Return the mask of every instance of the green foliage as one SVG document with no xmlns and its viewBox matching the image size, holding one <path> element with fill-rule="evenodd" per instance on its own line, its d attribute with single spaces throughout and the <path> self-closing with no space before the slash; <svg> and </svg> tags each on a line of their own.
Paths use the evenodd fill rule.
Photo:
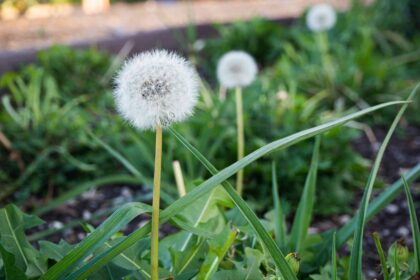
<svg viewBox="0 0 420 280">
<path fill-rule="evenodd" d="M 20 190 L 16 199 L 25 199 L 32 193 L 37 193 L 44 187 L 66 186 L 73 174 L 80 174 L 97 173 L 98 169 L 95 165 L 95 157 L 87 135 L 83 130 L 88 124 L 88 112 L 81 109 L 81 104 L 86 103 L 88 98 L 83 95 L 66 100 L 59 94 L 57 82 L 50 76 L 46 74 L 43 68 L 31 66 L 20 73 L 13 73 L 3 76 L 0 86 L 5 87 L 10 91 L 10 95 L 2 96 L 2 111 L 0 111 L 0 130 L 12 145 L 9 149 L 0 149 L 1 158 L 0 162 L 7 175 L 2 181 Z M 17 154 L 17 157 L 9 159 L 7 154 Z M 73 137 L 69 137 L 69 132 L 74 132 Z M 20 189 L 24 184 L 26 188 Z M 47 172 L 37 172 L 43 170 Z"/>
<path fill-rule="evenodd" d="M 5 266 L 5 272 L 7 276 L 10 273 L 18 275 L 23 273 L 30 278 L 39 276 L 45 273 L 47 269 L 44 258 L 27 240 L 25 234 L 25 230 L 32 228 L 43 223 L 38 217 L 25 214 L 19 210 L 20 209 L 13 205 L 9 205 L 4 208 L 0 209 L 0 224 L 2 225 L 0 229 L 0 246 Z"/>
<path fill-rule="evenodd" d="M 308 95 L 313 95 L 326 90 L 328 108 L 339 109 L 353 107 L 363 108 L 371 104 L 400 99 L 407 95 L 406 89 L 408 85 L 414 86 L 419 75 L 420 54 L 418 50 L 420 45 L 419 35 L 414 26 L 418 19 L 414 15 L 418 14 L 419 4 L 411 0 L 396 1 L 384 0 L 367 7 L 354 7 L 346 14 L 339 14 L 336 26 L 326 33 L 316 34 L 309 32 L 302 17 L 287 30 L 269 21 L 259 19 L 246 23 L 236 23 L 231 26 L 219 27 L 220 38 L 208 40 L 202 54 L 205 58 L 199 65 L 209 77 L 214 77 L 214 65 L 225 51 L 233 49 L 241 49 L 252 53 L 261 66 L 274 65 L 273 69 L 263 70 L 270 75 L 272 88 L 298 88 L 298 92 Z M 374 121 L 388 123 L 393 116 L 391 111 L 386 111 L 386 115 L 376 116 Z M 420 123 L 418 114 L 407 114 L 408 119 Z M 420 101 L 419 95 L 416 100 Z"/>
<path fill-rule="evenodd" d="M 60 95 L 64 98 L 76 97 L 81 95 L 85 95 L 89 98 L 103 98 L 103 93 L 110 87 L 111 77 L 112 73 L 108 73 L 111 64 L 111 60 L 110 56 L 93 48 L 82 51 L 77 51 L 68 47 L 58 46 L 54 46 L 45 51 L 38 53 L 38 65 L 43 68 L 46 74 L 54 78 L 60 90 Z"/>
<path fill-rule="evenodd" d="M 239 48 L 250 52 L 264 68 L 253 85 L 244 90 L 246 157 L 236 162 L 235 101 L 229 91 L 224 101 L 203 81 L 195 118 L 168 130 L 164 137 L 163 180 L 161 222 L 178 227 L 178 232 L 163 237 L 159 249 L 159 273 L 163 278 L 193 279 L 361 279 L 363 232 L 367 221 L 380 211 L 405 188 L 414 240 L 414 254 L 400 241 L 393 243 L 385 257 L 378 235 L 375 239 L 384 273 L 390 279 L 411 279 L 419 269 L 419 231 L 413 202 L 407 183 L 399 180 L 370 202 L 370 197 L 386 145 L 409 102 L 396 101 L 370 106 L 384 101 L 401 100 L 419 77 L 418 33 L 408 26 L 408 18 L 398 17 L 403 13 L 409 15 L 414 3 L 404 0 L 403 4 L 384 1 L 364 9 L 357 5 L 348 13 L 339 15 L 337 25 L 327 33 L 310 34 L 301 20 L 286 30 L 271 22 L 259 20 L 219 28 L 222 38 L 208 41 L 197 62 L 212 82 L 217 59 L 226 51 Z M 19 72 L 5 74 L 0 84 L 5 91 L 0 112 L 0 182 L 7 187 L 0 190 L 0 200 L 16 192 L 12 198 L 19 203 L 34 193 L 40 194 L 48 187 L 60 193 L 52 203 L 36 209 L 35 213 L 44 214 L 87 190 L 109 184 L 143 184 L 150 188 L 153 171 L 153 133 L 138 133 L 116 116 L 111 95 L 111 81 L 114 74 L 110 56 L 93 49 L 78 51 L 63 47 L 55 47 L 39 54 L 37 64 L 26 67 Z M 34 233 L 29 240 L 25 233 L 43 222 L 37 217 L 25 214 L 12 204 L 0 210 L 0 279 L 150 279 L 150 222 L 146 223 L 127 236 L 119 232 L 136 217 L 150 212 L 150 206 L 139 201 L 103 211 L 102 216 L 114 212 L 96 229 L 84 222 L 82 226 L 88 236 L 78 244 L 57 243 L 36 240 L 49 232 Z M 309 230 L 314 215 L 328 215 L 348 210 L 354 187 L 365 185 L 368 163 L 350 148 L 351 141 L 360 134 L 354 127 L 364 127 L 356 119 L 380 109 L 381 114 L 375 114 L 372 123 L 389 122 L 396 112 L 394 105 L 402 105 L 373 164 L 359 211 L 343 228 L 310 235 Z M 173 160 L 180 160 L 188 193 L 177 200 L 170 167 Z M 238 171 L 245 169 L 245 195 L 241 198 L 229 182 Z M 353 234 L 351 257 L 337 254 Z M 408 182 L 420 176 L 420 165 L 406 174 Z M 286 216 L 294 214 L 291 229 L 286 228 Z M 408 114 L 406 120 L 418 122 L 418 114 Z M 414 113 L 419 103 L 417 95 L 411 105 Z M 384 22 L 384 11 L 390 11 L 389 20 Z"/>
<path fill-rule="evenodd" d="M 244 274 L 261 280 L 261 275 L 271 278 L 281 276 L 285 279 L 296 279 L 288 263 L 269 234 L 271 230 L 265 228 L 255 214 L 236 192 L 232 186 L 225 180 L 241 169 L 260 158 L 264 155 L 292 145 L 331 129 L 370 112 L 396 103 L 388 103 L 364 110 L 278 140 L 264 146 L 237 162 L 219 172 L 215 168 L 204 156 L 175 131 L 171 130 L 175 137 L 214 175 L 161 212 L 161 223 L 175 218 L 181 214 L 185 217 L 198 215 L 205 226 L 211 226 L 211 220 L 218 219 L 219 236 L 213 237 L 203 237 L 192 232 L 185 231 L 166 237 L 169 241 L 161 243 L 161 250 L 172 252 L 170 257 L 161 256 L 161 276 L 170 277 L 176 266 L 179 274 L 176 278 L 189 279 L 195 275 L 204 279 L 223 277 L 230 279 Z M 147 278 L 150 270 L 148 262 L 149 256 L 147 244 L 151 241 L 145 236 L 150 230 L 150 224 L 145 225 L 125 238 L 116 233 L 127 222 L 142 213 L 150 211 L 150 206 L 139 203 L 131 203 L 120 208 L 96 229 L 86 226 L 89 235 L 77 246 L 73 247 L 63 242 L 57 245 L 40 242 L 41 252 L 37 251 L 31 247 L 25 250 L 9 249 L 8 253 L 1 252 L 4 264 L 13 264 L 10 253 L 16 258 L 31 250 L 35 256 L 41 253 L 41 264 L 47 265 L 46 259 L 56 261 L 40 279 L 58 279 L 67 275 L 66 279 L 78 279 L 88 277 L 130 277 L 137 279 Z M 8 230 L 0 232 L 0 240 L 3 246 L 4 237 L 10 238 L 19 233 L 19 237 L 13 240 L 20 248 L 24 245 L 18 239 L 26 240 L 22 230 L 39 224 L 40 220 L 24 214 L 13 205 L 0 210 L 5 218 L 2 224 L 11 224 Z M 254 230 L 248 231 L 236 217 L 233 226 L 242 230 L 232 229 L 231 223 L 226 220 L 225 211 L 219 211 L 221 206 L 231 206 L 231 201 L 219 190 L 207 198 L 205 197 L 218 189 L 221 183 L 227 194 Z M 211 209 L 203 211 L 212 215 L 197 213 L 197 207 L 189 207 L 195 204 L 202 205 L 201 197 L 206 200 Z M 394 264 L 398 255 L 398 261 L 409 262 L 409 253 L 394 255 Z M 409 264 L 406 269 L 401 264 L 402 280 L 412 273 Z M 198 261 L 202 266 L 198 272 L 194 266 L 185 271 L 180 269 Z M 195 235 L 185 247 L 185 241 L 191 233 Z M 238 251 L 238 259 L 232 254 L 227 254 L 231 250 Z M 317 162 L 318 149 L 316 147 L 313 162 Z M 321 275 L 329 275 L 328 270 L 320 269 Z M 25 274 L 30 277 L 33 270 L 27 270 Z M 265 249 L 272 258 L 265 258 Z M 182 252 L 186 252 L 187 258 L 181 258 Z M 312 279 L 322 279 L 314 274 Z M 239 235 L 240 230 L 245 232 L 244 236 Z M 92 253 L 93 258 L 85 258 Z M 202 237 L 206 244 L 199 241 Z M 313 174 L 313 167 L 308 178 Z M 401 252 L 394 248 L 393 252 Z"/>
<path fill-rule="evenodd" d="M 265 20 L 256 18 L 249 22 L 236 22 L 229 26 L 219 25 L 216 27 L 220 36 L 220 39 L 209 40 L 205 46 L 199 59 L 199 64 L 201 68 L 203 68 L 210 77 L 215 78 L 215 74 L 214 70 L 217 64 L 218 59 L 225 53 L 232 50 L 244 50 L 250 54 L 262 65 L 270 65 L 272 61 L 278 58 L 281 53 L 281 50 L 278 46 L 279 42 L 286 39 L 288 35 L 282 27 L 275 23 Z"/>
<path fill-rule="evenodd" d="M 0 119 L 4 119 L 0 128 L 13 144 L 13 150 L 24 156 L 22 160 L 25 166 L 31 165 L 30 173 L 19 169 L 17 162 L 7 158 L 8 151 L 0 148 L 0 152 L 4 155 L 0 160 L 6 168 L 7 178 L 1 179 L 20 191 L 17 198 L 23 200 L 33 193 L 37 193 L 47 185 L 60 192 L 80 183 L 69 179 L 77 176 L 82 184 L 86 180 L 105 176 L 128 165 L 111 160 L 114 156 L 110 150 L 104 151 L 103 147 L 120 147 L 118 152 L 140 171 L 140 182 L 150 185 L 149 174 L 153 174 L 153 153 L 146 147 L 154 142 L 152 133 L 140 134 L 115 117 L 109 85 L 100 83 L 110 59 L 106 56 L 93 50 L 77 51 L 62 47 L 55 47 L 40 54 L 39 67 L 31 66 L 18 73 L 3 76 L 3 84 L 13 95 L 3 97 L 5 112 L 0 112 Z M 286 100 L 278 100 L 277 90 L 267 89 L 270 79 L 269 74 L 244 93 L 247 151 L 255 149 L 279 136 L 285 136 L 317 124 L 334 116 L 333 112 L 318 113 L 326 96 L 322 93 L 308 99 L 300 94 L 290 93 Z M 339 128 L 326 134 L 321 147 L 322 159 L 319 165 L 319 187 L 317 192 L 320 204 L 330 204 L 329 208 L 317 208 L 315 213 L 325 215 L 346 210 L 351 194 L 348 188 L 360 185 L 367 163 L 354 153 L 348 144 L 359 132 L 352 130 Z M 209 149 L 208 157 L 217 167 L 236 160 L 236 142 L 229 139 L 235 139 L 234 110 L 234 100 L 230 94 L 224 103 L 208 88 L 203 87 L 202 92 L 208 95 L 199 105 L 195 119 L 178 127 L 184 135 L 197 137 L 194 143 L 200 150 Z M 298 201 L 308 167 L 307 163 L 311 155 L 311 142 L 297 148 L 293 148 L 261 162 L 258 167 L 245 173 L 245 191 L 257 200 L 269 194 L 269 187 L 256 191 L 261 182 L 271 182 L 271 158 L 282 164 L 279 172 L 280 188 L 287 186 L 290 191 L 284 193 L 285 197 L 294 204 Z M 181 149 L 173 139 L 164 137 L 165 151 L 163 181 L 173 181 L 172 171 L 164 169 L 175 159 L 183 161 L 186 178 L 193 179 L 205 176 L 205 169 L 192 163 L 191 156 Z M 28 97 L 33 90 L 39 94 L 33 103 Z M 23 121 L 16 126 L 16 115 L 22 115 Z M 90 126 L 96 138 L 85 128 Z M 267 207 L 269 203 L 261 203 L 261 209 Z M 72 138 L 67 137 L 70 130 L 74 133 Z M 167 193 L 175 194 L 172 187 Z M 41 173 L 37 170 L 49 170 Z M 89 76 L 93 79 L 80 78 Z"/>
</svg>

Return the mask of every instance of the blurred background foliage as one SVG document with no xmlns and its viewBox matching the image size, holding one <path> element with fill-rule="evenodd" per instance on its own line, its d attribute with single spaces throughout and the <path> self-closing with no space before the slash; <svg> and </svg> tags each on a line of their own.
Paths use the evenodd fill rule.
<svg viewBox="0 0 420 280">
<path fill-rule="evenodd" d="M 246 130 L 246 153 L 250 152 L 274 140 L 338 117 L 352 111 L 385 101 L 403 99 L 420 75 L 419 33 L 413 24 L 418 4 L 414 1 L 398 1 L 379 1 L 368 8 L 355 5 L 348 13 L 339 15 L 337 26 L 326 34 L 313 34 L 307 30 L 302 20 L 295 21 L 290 27 L 261 19 L 217 27 L 221 37 L 204 41 L 204 48 L 188 53 L 206 79 L 202 86 L 202 96 L 194 117 L 175 127 L 201 151 L 207 151 L 206 156 L 219 170 L 236 161 L 235 102 L 229 91 L 225 100 L 219 99 L 219 89 L 215 80 L 215 66 L 219 57 L 226 51 L 240 49 L 251 53 L 258 61 L 261 71 L 258 80 L 244 91 L 244 102 Z M 37 62 L 14 73 L 6 73 L 1 80 L 0 85 L 4 92 L 0 114 L 0 131 L 4 139 L 0 148 L 0 181 L 5 187 L 0 192 L 1 200 L 7 197 L 21 203 L 34 194 L 39 197 L 58 194 L 79 184 L 113 174 L 129 173 L 98 141 L 92 138 L 91 133 L 119 152 L 137 167 L 145 177 L 151 178 L 153 171 L 153 151 L 149 150 L 155 140 L 152 133 L 140 133 L 131 128 L 116 115 L 112 98 L 112 81 L 116 59 L 95 49 L 77 50 L 58 46 L 39 53 Z M 348 212 L 354 188 L 363 186 L 369 163 L 351 148 L 351 141 L 362 134 L 360 130 L 344 126 L 325 134 L 322 140 L 317 192 L 318 206 L 315 210 L 319 216 Z M 312 141 L 306 141 L 297 146 L 264 158 L 245 171 L 245 196 L 259 212 L 266 210 L 271 190 L 271 163 L 274 158 L 279 168 L 278 174 L 281 197 L 296 206 L 309 166 L 313 145 Z M 172 166 L 172 160 L 180 160 L 187 183 L 209 176 L 203 167 L 168 134 L 164 139 L 163 188 L 170 194 L 176 195 Z M 364 120 L 370 125 L 389 123 L 396 110 L 391 108 Z M 406 114 L 408 122 L 419 125 L 420 120 L 418 112 L 420 101 Z M 196 42 L 195 38 L 189 38 L 191 46 Z"/>
</svg>

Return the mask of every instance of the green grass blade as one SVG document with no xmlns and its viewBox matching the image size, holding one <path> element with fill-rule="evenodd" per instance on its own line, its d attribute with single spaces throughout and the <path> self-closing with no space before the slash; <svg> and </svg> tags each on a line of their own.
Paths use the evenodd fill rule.
<svg viewBox="0 0 420 280">
<path fill-rule="evenodd" d="M 410 218 L 411 228 L 412 228 L 413 246 L 414 251 L 415 261 L 416 272 L 420 272 L 420 234 L 418 221 L 416 213 L 412 196 L 410 192 L 409 186 L 404 176 L 402 178 L 404 185 L 405 192 L 407 199 Z"/>
<path fill-rule="evenodd" d="M 397 247 L 399 246 L 395 246 L 394 249 L 394 266 L 395 280 L 400 280 L 400 275 L 399 262 L 397 252 Z"/>
<path fill-rule="evenodd" d="M 375 245 L 377 249 L 379 256 L 382 269 L 383 273 L 384 280 L 389 280 L 389 275 L 387 266 L 386 261 L 385 255 L 379 238 L 379 235 L 376 231 L 375 233 L 374 231 L 373 236 L 375 243 Z"/>
<path fill-rule="evenodd" d="M 77 186 L 73 187 L 70 191 L 66 192 L 55 199 L 49 202 L 45 206 L 37 208 L 32 213 L 38 216 L 43 214 L 62 205 L 67 201 L 89 190 L 93 189 L 107 185 L 120 184 L 139 184 L 139 179 L 132 176 L 126 175 L 113 175 L 91 181 Z"/>
<path fill-rule="evenodd" d="M 275 217 L 275 236 L 277 244 L 280 248 L 285 248 L 286 246 L 286 228 L 285 219 L 282 206 L 281 205 L 279 196 L 277 180 L 276 165 L 274 161 L 273 160 L 272 167 L 272 191 L 274 203 Z"/>
<path fill-rule="evenodd" d="M 109 154 L 115 158 L 131 173 L 138 178 L 139 182 L 140 183 L 144 183 L 146 187 L 150 188 L 151 190 L 153 183 L 150 179 L 149 179 L 143 176 L 139 170 L 128 160 L 120 153 L 114 149 L 106 143 L 97 137 L 94 133 L 89 130 L 86 130 L 87 132 L 92 138 L 95 141 L 105 149 Z M 167 193 L 163 190 L 161 190 L 161 196 L 162 200 L 169 204 L 173 202 L 173 198 Z"/>
<path fill-rule="evenodd" d="M 366 220 L 369 220 L 382 210 L 392 201 L 399 196 L 399 195 L 403 190 L 403 183 L 402 179 L 399 179 L 390 186 L 383 191 L 380 195 L 373 199 L 369 206 L 366 217 Z M 354 217 L 337 232 L 337 246 L 340 247 L 347 241 L 354 232 L 354 230 L 356 227 L 356 217 Z M 420 164 L 418 164 L 404 175 L 408 182 L 412 182 L 419 178 L 420 178 Z"/>
<path fill-rule="evenodd" d="M 357 215 L 357 223 L 354 235 L 353 245 L 351 251 L 349 273 L 350 279 L 358 280 L 362 280 L 362 269 L 363 237 L 364 227 L 366 223 L 366 214 L 368 207 L 374 183 L 376 179 L 383 156 L 383 155 L 392 135 L 408 105 L 406 102 L 401 108 L 395 118 L 389 129 L 387 134 L 380 148 L 376 157 L 370 174 L 368 180 L 365 190 Z M 413 91 L 408 98 L 408 101 L 411 101 L 417 90 L 418 86 L 413 90 Z"/>
<path fill-rule="evenodd" d="M 302 253 L 302 246 L 305 240 L 312 216 L 313 209 L 315 198 L 315 193 L 317 173 L 319 157 L 320 137 L 317 137 L 315 143 L 311 164 L 306 180 L 304 188 L 299 204 L 292 227 L 290 238 L 290 245 L 293 250 L 297 252 Z"/>
<path fill-rule="evenodd" d="M 296 277 L 288 265 L 282 253 L 272 238 L 271 238 L 258 219 L 256 215 L 249 207 L 246 203 L 229 182 L 226 181 L 221 184 L 225 189 L 232 200 L 241 212 L 246 220 L 248 221 L 253 228 L 255 232 L 268 251 L 272 257 L 281 274 L 287 279 L 296 279 Z M 194 147 L 187 141 L 184 137 L 174 130 L 170 128 L 170 132 L 199 160 L 208 170 L 212 175 L 217 174 L 218 170 Z"/>
<path fill-rule="evenodd" d="M 332 255 L 331 259 L 332 265 L 332 280 L 337 280 L 337 265 L 336 248 L 336 232 L 334 232 L 332 242 Z"/>
<path fill-rule="evenodd" d="M 102 210 L 98 210 L 98 211 L 92 214 L 92 216 L 87 219 L 80 218 L 72 220 L 63 225 L 63 227 L 57 228 L 49 228 L 45 230 L 41 231 L 37 231 L 37 232 L 28 236 L 28 241 L 32 242 L 39 240 L 44 239 L 48 236 L 55 234 L 61 233 L 67 229 L 70 229 L 79 226 L 83 223 L 89 223 L 93 221 L 97 221 L 99 219 L 104 219 L 118 209 L 127 203 L 125 200 L 124 202 L 116 204 L 115 206 L 106 208 Z M 145 195 L 141 194 L 136 196 L 132 197 L 132 201 L 140 202 L 151 201 L 152 197 L 152 194 Z"/>
<path fill-rule="evenodd" d="M 304 130 L 266 145 L 246 156 L 241 160 L 227 167 L 201 184 L 173 203 L 161 212 L 160 221 L 164 222 L 180 212 L 186 207 L 200 197 L 208 193 L 224 181 L 236 173 L 239 169 L 243 168 L 261 157 L 277 149 L 285 148 L 321 133 L 342 125 L 354 119 L 383 108 L 390 106 L 408 103 L 405 101 L 395 101 L 381 104 L 353 113 L 343 117 L 309 129 Z M 84 279 L 100 268 L 129 247 L 149 233 L 151 229 L 150 222 L 128 236 L 123 240 L 108 250 L 97 256 L 88 263 L 65 279 Z M 277 246 L 270 236 L 266 242 L 272 242 L 276 248 Z M 296 279 L 293 273 L 290 279 Z M 250 215 L 256 215 L 251 211 Z"/>
<path fill-rule="evenodd" d="M 137 202 L 129 203 L 120 208 L 115 212 L 103 223 L 94 231 L 89 235 L 72 250 L 61 260 L 50 268 L 47 272 L 41 279 L 46 279 L 50 280 L 57 279 L 61 279 L 66 273 L 70 271 L 78 264 L 82 261 L 91 253 L 102 245 L 114 234 L 133 219 L 142 213 L 151 212 L 151 206 Z"/>
<path fill-rule="evenodd" d="M 132 174 L 140 179 L 142 183 L 147 183 L 149 182 L 131 163 L 123 156 L 121 154 L 106 143 L 97 137 L 94 133 L 89 130 L 86 130 L 88 134 L 92 137 L 92 139 L 100 145 L 111 155 L 116 159 Z"/>
</svg>

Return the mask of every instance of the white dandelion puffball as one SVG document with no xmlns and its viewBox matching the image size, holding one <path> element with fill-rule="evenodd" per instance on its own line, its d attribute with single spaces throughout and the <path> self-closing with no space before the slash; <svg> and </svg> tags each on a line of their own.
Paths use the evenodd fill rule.
<svg viewBox="0 0 420 280">
<path fill-rule="evenodd" d="M 218 79 L 222 86 L 227 88 L 240 87 L 244 87 L 252 83 L 256 77 L 257 71 L 258 71 L 256 63 L 252 56 L 247 53 L 243 51 L 230 51 L 222 56 L 218 63 L 217 70 L 217 75 Z"/>
<path fill-rule="evenodd" d="M 198 75 L 192 66 L 184 59 L 176 54 L 163 50 L 153 50 L 155 51 L 141 53 L 128 60 L 120 71 L 116 79 L 116 87 L 114 94 L 117 109 L 120 114 L 135 127 L 141 129 L 154 129 L 158 126 L 164 127 L 169 125 L 174 122 L 182 121 L 191 115 L 198 98 Z"/>
<path fill-rule="evenodd" d="M 320 32 L 325 31 L 331 29 L 335 25 L 337 16 L 335 9 L 331 5 L 327 4 L 317 4 L 310 8 L 307 14 L 306 19 L 306 23 L 308 28 L 312 31 L 316 32 Z"/>
</svg>

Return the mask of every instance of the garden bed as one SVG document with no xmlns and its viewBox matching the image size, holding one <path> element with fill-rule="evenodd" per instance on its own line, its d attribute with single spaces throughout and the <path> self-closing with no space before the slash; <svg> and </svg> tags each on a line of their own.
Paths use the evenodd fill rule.
<svg viewBox="0 0 420 280">
<path fill-rule="evenodd" d="M 0 119 L 0 178 L 6 187 L 0 190 L 0 203 L 15 202 L 0 209 L 0 218 L 8 225 L 0 229 L 0 280 L 5 274 L 2 265 L 18 275 L 56 277 L 100 279 L 100 275 L 141 279 L 150 272 L 151 264 L 157 259 L 161 277 L 212 279 L 242 279 L 249 274 L 254 279 L 276 278 L 297 279 L 330 279 L 338 272 L 340 280 L 349 272 L 353 280 L 363 273 L 370 279 L 380 278 L 382 273 L 399 274 L 404 280 L 419 276 L 420 266 L 420 235 L 416 219 L 420 212 L 413 201 L 419 200 L 420 149 L 417 83 L 420 58 L 418 30 L 413 28 L 409 17 L 401 17 L 401 11 L 411 14 L 410 6 L 390 1 L 364 7 L 355 3 L 350 12 L 337 14 L 330 6 L 316 6 L 305 15 L 307 22 L 299 18 L 288 26 L 262 19 L 216 27 L 204 24 L 191 29 L 162 30 L 102 40 L 99 48 L 120 53 L 116 56 L 90 48 L 82 50 L 59 46 L 37 53 L 35 63 L 3 76 L 0 83 L 2 89 Z M 152 48 L 158 39 L 167 48 L 181 50 L 192 64 L 187 64 L 182 58 L 162 50 L 146 53 L 122 65 L 122 60 L 129 52 Z M 380 270 L 376 269 L 381 251 L 373 241 L 372 232 L 377 232 L 387 257 Z M 318 27 L 309 20 L 316 11 L 327 13 Z M 162 132 L 162 126 L 189 115 L 195 105 L 194 116 L 182 123 L 174 123 Z M 164 225 L 150 224 L 150 216 L 160 213 Z M 149 239 L 149 230 L 154 241 L 159 236 L 160 250 Z M 27 257 L 21 253 L 17 245 L 32 253 Z M 175 95 L 171 103 L 156 105 Z M 3 242 L 11 236 L 20 236 L 12 242 Z M 29 263 L 36 265 L 37 270 L 27 270 Z M 407 176 L 408 184 L 403 184 L 402 175 Z M 162 205 L 156 207 L 158 193 Z"/>
<path fill-rule="evenodd" d="M 123 185 L 107 186 L 89 191 L 54 210 L 40 216 L 46 223 L 31 232 L 34 239 L 39 232 L 45 232 L 49 230 L 56 232 L 44 238 L 56 243 L 63 239 L 70 243 L 76 244 L 85 238 L 86 234 L 83 228 L 74 223 L 75 221 L 92 223 L 95 227 L 100 225 L 105 219 L 108 211 L 117 205 L 134 201 L 139 199 L 147 203 L 151 203 L 151 189 L 140 186 Z M 372 234 L 377 231 L 381 237 L 382 244 L 386 249 L 396 240 L 404 239 L 408 246 L 412 247 L 413 241 L 410 232 L 410 223 L 405 195 L 401 193 L 395 200 L 369 222 L 365 231 L 364 255 L 365 275 L 370 279 L 377 279 L 380 275 L 379 260 Z M 399 179 L 402 174 L 414 167 L 420 162 L 420 127 L 409 126 L 400 130 L 398 135 L 394 136 L 385 154 L 380 172 L 380 179 L 389 184 Z M 332 216 L 327 219 L 320 217 L 316 218 L 310 228 L 310 233 L 319 233 L 344 226 L 359 207 L 356 202 L 352 213 Z M 375 127 L 373 132 L 378 142 L 369 145 L 369 139 L 364 135 L 353 142 L 355 150 L 365 157 L 374 160 L 379 145 L 384 139 L 387 129 L 383 127 Z M 145 224 L 151 218 L 143 215 L 135 219 L 122 230 L 123 233 L 130 233 Z M 162 237 L 178 231 L 175 226 L 165 224 L 160 230 Z M 23 207 L 30 212 L 39 204 L 47 205 L 49 201 L 31 201 Z M 420 186 L 417 182 L 413 187 L 413 201 L 420 201 Z M 343 254 L 349 254 L 349 248 L 343 249 Z M 417 215 L 420 216 L 420 206 L 417 210 Z M 292 220 L 288 220 L 288 225 L 290 228 Z M 75 225 L 70 228 L 65 227 L 71 224 Z M 375 190 L 376 195 L 382 190 Z M 362 197 L 362 190 L 357 197 Z"/>
</svg>

